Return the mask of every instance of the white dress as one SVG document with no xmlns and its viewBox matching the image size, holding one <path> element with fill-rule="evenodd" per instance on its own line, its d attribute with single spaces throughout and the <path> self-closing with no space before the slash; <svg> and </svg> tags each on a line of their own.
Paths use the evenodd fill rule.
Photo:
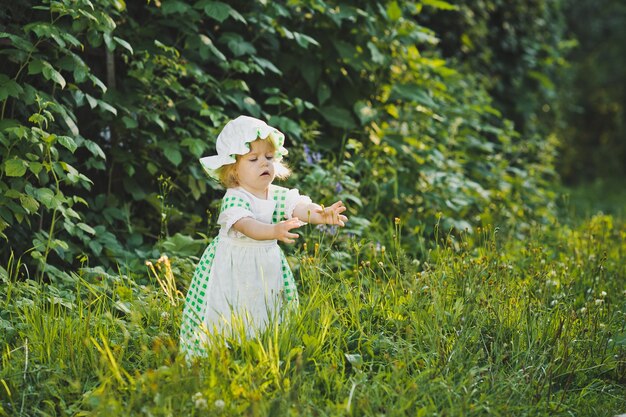
<svg viewBox="0 0 626 417">
<path fill-rule="evenodd" d="M 270 320 L 280 320 L 280 313 L 284 303 L 297 304 L 298 298 L 294 278 L 284 255 L 276 240 L 254 240 L 233 229 L 232 225 L 242 218 L 251 217 L 263 223 L 273 224 L 291 218 L 296 204 L 312 202 L 309 197 L 299 195 L 298 190 L 270 185 L 267 200 L 260 199 L 240 187 L 228 189 L 223 199 L 218 220 L 220 230 L 218 235 L 205 250 L 196 269 L 187 295 L 181 324 L 180 341 L 181 350 L 188 358 L 206 355 L 207 334 L 214 332 L 237 338 L 242 330 L 249 337 L 264 329 Z"/>
</svg>

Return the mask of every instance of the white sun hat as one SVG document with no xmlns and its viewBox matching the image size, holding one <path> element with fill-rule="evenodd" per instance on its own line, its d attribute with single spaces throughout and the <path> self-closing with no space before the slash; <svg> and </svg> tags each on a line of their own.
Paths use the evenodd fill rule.
<svg viewBox="0 0 626 417">
<path fill-rule="evenodd" d="M 228 122 L 218 136 L 216 144 L 217 155 L 204 157 L 199 160 L 202 166 L 209 175 L 215 179 L 219 179 L 216 170 L 221 167 L 227 165 L 232 164 L 236 162 L 236 155 L 246 155 L 250 150 L 250 143 L 258 139 L 268 139 L 272 141 L 276 150 L 275 156 L 276 174 L 281 175 L 278 171 L 283 170 L 282 165 L 278 164 L 288 152 L 283 146 L 284 142 L 284 134 L 277 129 L 256 118 L 242 115 Z"/>
</svg>

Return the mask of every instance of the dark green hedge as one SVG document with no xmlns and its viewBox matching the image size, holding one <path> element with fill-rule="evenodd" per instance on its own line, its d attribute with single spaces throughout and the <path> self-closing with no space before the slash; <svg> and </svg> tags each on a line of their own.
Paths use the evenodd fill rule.
<svg viewBox="0 0 626 417">
<path fill-rule="evenodd" d="M 513 6 L 525 13 L 504 13 L 505 2 L 466 2 L 456 6 L 439 0 L 405 2 L 345 1 L 236 2 L 164 0 L 152 2 L 66 0 L 14 2 L 0 10 L 0 105 L 0 237 L 0 260 L 19 255 L 35 271 L 62 275 L 61 270 L 88 265 L 137 267 L 160 251 L 183 254 L 194 253 L 214 231 L 211 213 L 223 190 L 206 178 L 196 159 L 213 151 L 216 134 L 228 119 L 242 113 L 265 119 L 286 133 L 294 175 L 289 182 L 324 203 L 340 196 L 350 205 L 351 233 L 362 234 L 372 219 L 378 224 L 398 216 L 408 225 L 408 238 L 432 231 L 436 222 L 448 229 L 469 230 L 487 223 L 524 230 L 534 221 L 549 221 L 552 205 L 549 184 L 553 179 L 554 142 L 538 128 L 520 130 L 511 120 L 533 121 L 538 106 L 550 101 L 561 26 L 538 24 L 536 20 L 558 15 L 558 3 L 538 0 L 533 8 L 518 0 Z M 504 99 L 512 94 L 522 101 L 512 104 Z"/>
</svg>

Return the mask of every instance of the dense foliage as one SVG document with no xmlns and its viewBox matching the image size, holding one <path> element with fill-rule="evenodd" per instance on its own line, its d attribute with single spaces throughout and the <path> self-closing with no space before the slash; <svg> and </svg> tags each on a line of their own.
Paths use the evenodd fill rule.
<svg viewBox="0 0 626 417">
<path fill-rule="evenodd" d="M 567 117 L 561 133 L 563 144 L 559 166 L 563 179 L 570 183 L 593 180 L 599 178 L 625 178 L 626 170 L 626 85 L 623 68 L 626 64 L 626 4 L 620 0 L 578 1 L 565 1 L 565 11 L 571 38 L 577 39 L 577 47 L 572 50 L 568 58 L 573 64 L 571 73 L 561 83 L 562 102 L 566 103 Z"/>
<path fill-rule="evenodd" d="M 0 253 L 5 262 L 13 253 L 30 266 L 30 274 L 63 274 L 62 269 L 91 265 L 142 267 L 143 260 L 166 250 L 171 254 L 195 254 L 213 232 L 212 204 L 223 192 L 200 169 L 196 158 L 213 152 L 214 138 L 226 119 L 242 113 L 264 118 L 287 133 L 291 164 L 296 173 L 289 182 L 324 203 L 337 195 L 351 206 L 351 233 L 360 234 L 383 207 L 389 216 L 406 218 L 411 237 L 441 221 L 447 229 L 470 230 L 479 225 L 496 224 L 526 230 L 532 221 L 549 219 L 552 208 L 547 183 L 553 179 L 554 140 L 516 130 L 509 118 L 518 118 L 490 94 L 511 84 L 530 95 L 544 94 L 514 75 L 529 70 L 528 60 L 506 61 L 507 68 L 495 69 L 484 57 L 505 47 L 510 38 L 493 38 L 476 54 L 475 65 L 462 65 L 443 49 L 438 33 L 452 16 L 468 16 L 471 5 L 455 6 L 442 1 L 396 2 L 291 1 L 286 4 L 271 2 L 166 1 L 150 2 L 45 0 L 10 3 L 0 11 L 3 66 L 0 75 L 2 169 L 0 173 L 0 233 L 5 242 Z M 540 58 L 532 62 L 533 78 L 551 79 L 554 67 Z M 517 48 L 532 56 L 532 48 L 554 48 L 553 43 L 530 36 Z M 470 24 L 460 38 L 482 44 L 482 33 Z M 499 17 L 502 26 L 524 27 L 516 15 L 506 14 Z M 548 1 L 527 10 L 527 17 L 545 16 Z M 480 5 L 475 15 L 487 17 L 491 6 Z M 496 74 L 510 74 L 511 79 L 500 81 Z M 486 65 L 493 71 L 480 73 Z"/>
</svg>

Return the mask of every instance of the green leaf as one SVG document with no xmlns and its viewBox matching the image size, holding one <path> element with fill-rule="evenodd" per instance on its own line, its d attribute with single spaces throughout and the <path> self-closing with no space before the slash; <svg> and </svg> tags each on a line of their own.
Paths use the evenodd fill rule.
<svg viewBox="0 0 626 417">
<path fill-rule="evenodd" d="M 91 73 L 88 74 L 89 79 L 93 82 L 94 85 L 99 87 L 104 94 L 107 90 L 107 88 L 105 84 L 98 78 Z"/>
<path fill-rule="evenodd" d="M 388 6 L 386 12 L 390 20 L 395 21 L 401 18 L 402 16 L 402 10 L 399 5 L 397 1 L 392 1 Z"/>
<path fill-rule="evenodd" d="M 98 104 L 98 100 L 90 95 L 89 94 L 85 94 L 85 98 L 86 98 L 89 105 L 91 109 L 94 109 Z"/>
<path fill-rule="evenodd" d="M 397 84 L 392 87 L 391 97 L 392 99 L 401 100 L 408 100 L 416 102 L 425 106 L 432 109 L 436 109 L 438 106 L 429 95 L 427 90 L 420 86 L 413 84 Z"/>
<path fill-rule="evenodd" d="M 134 119 L 131 118 L 127 116 L 123 116 L 122 119 L 122 120 L 124 124 L 127 129 L 134 129 L 138 127 L 138 122 Z"/>
<path fill-rule="evenodd" d="M 95 156 L 97 156 L 104 160 L 106 159 L 106 156 L 101 147 L 96 143 L 90 140 L 85 140 L 85 145 L 88 150 Z"/>
<path fill-rule="evenodd" d="M 186 146 L 189 150 L 192 155 L 196 157 L 201 157 L 203 153 L 207 146 L 205 141 L 199 139 L 189 138 L 185 138 L 181 143 L 182 146 Z"/>
<path fill-rule="evenodd" d="M 356 123 L 350 112 L 346 109 L 330 105 L 332 106 L 328 106 L 319 108 L 319 111 L 326 120 L 333 126 L 349 130 L 353 129 L 357 127 Z"/>
<path fill-rule="evenodd" d="M 326 83 L 321 83 L 319 86 L 317 93 L 318 103 L 320 105 L 322 105 L 331 95 L 332 94 L 330 89 Z"/>
<path fill-rule="evenodd" d="M 115 41 L 117 43 L 126 49 L 132 54 L 134 54 L 134 52 L 132 46 L 126 41 L 118 37 L 114 36 L 113 38 Z"/>
<path fill-rule="evenodd" d="M 372 61 L 378 64 L 380 64 L 384 63 L 385 59 L 384 55 L 382 54 L 374 43 L 370 41 L 370 42 L 367 43 L 368 48 L 372 57 Z"/>
<path fill-rule="evenodd" d="M 12 177 L 19 177 L 23 176 L 26 172 L 27 166 L 27 162 L 20 159 L 10 159 L 5 162 L 5 172 L 7 176 Z"/>
<path fill-rule="evenodd" d="M 200 42 L 211 52 L 212 52 L 214 56 L 215 56 L 221 61 L 226 61 L 226 58 L 224 54 L 214 45 L 212 39 L 207 36 L 203 34 L 200 34 L 199 37 Z"/>
<path fill-rule="evenodd" d="M 167 0 L 162 2 L 161 8 L 163 15 L 167 16 L 168 15 L 177 13 L 183 15 L 187 13 L 190 7 L 189 5 L 184 2 L 177 0 Z"/>
<path fill-rule="evenodd" d="M 261 68 L 266 69 L 276 74 L 281 75 L 282 75 L 282 72 L 270 61 L 260 57 L 254 55 L 250 57 L 254 62 L 258 64 Z"/>
<path fill-rule="evenodd" d="M 31 75 L 35 75 L 41 73 L 43 70 L 44 63 L 42 60 L 38 59 L 34 59 L 29 63 L 28 68 L 28 74 Z"/>
<path fill-rule="evenodd" d="M 44 78 L 50 80 L 50 79 L 58 84 L 64 89 L 66 82 L 62 75 L 47 62 L 43 61 L 43 72 Z"/>
<path fill-rule="evenodd" d="M 117 109 L 112 106 L 106 102 L 102 100 L 98 100 L 98 105 L 99 105 L 101 109 L 108 111 L 115 115 L 117 115 Z"/>
<path fill-rule="evenodd" d="M 56 199 L 53 191 L 47 188 L 41 188 L 34 191 L 34 195 L 36 199 L 49 209 L 53 208 L 54 206 L 58 205 L 58 201 Z"/>
<path fill-rule="evenodd" d="M 250 43 L 244 40 L 242 36 L 238 34 L 229 32 L 224 34 L 220 39 L 221 42 L 225 42 L 230 50 L 232 51 L 235 56 L 252 55 L 256 54 L 256 50 L 254 46 Z"/>
<path fill-rule="evenodd" d="M 165 142 L 163 142 L 162 145 L 165 157 L 173 164 L 178 167 L 182 161 L 182 155 L 176 144 Z"/>
<path fill-rule="evenodd" d="M 43 166 L 40 162 L 32 161 L 30 162 L 29 163 L 29 169 L 34 175 L 38 175 L 41 170 L 43 167 Z"/>
<path fill-rule="evenodd" d="M 193 6 L 197 8 L 202 8 L 207 16 L 213 18 L 221 23 L 228 18 L 232 9 L 229 5 L 222 2 L 217 1 L 201 0 Z"/>
<path fill-rule="evenodd" d="M 84 223 L 80 222 L 75 225 L 87 233 L 93 235 L 95 235 L 96 231 L 90 226 Z"/>
<path fill-rule="evenodd" d="M 439 9 L 444 10 L 457 10 L 458 6 L 449 3 L 445 1 L 439 0 L 422 0 L 421 2 L 424 6 L 428 6 Z"/>
<path fill-rule="evenodd" d="M 297 43 L 304 48 L 307 49 L 310 43 L 311 44 L 319 47 L 319 43 L 313 38 L 307 35 L 301 33 L 293 32 L 294 37 Z"/>
<path fill-rule="evenodd" d="M 20 202 L 23 208 L 29 213 L 36 213 L 39 207 L 39 202 L 32 197 L 28 195 L 22 194 L 20 197 Z"/>
<path fill-rule="evenodd" d="M 75 142 L 72 137 L 66 136 L 58 136 L 57 140 L 58 140 L 60 144 L 69 150 L 70 150 L 70 152 L 74 153 L 77 148 L 77 144 Z"/>
<path fill-rule="evenodd" d="M 22 87 L 16 82 L 14 80 L 10 79 L 4 74 L 0 74 L 0 101 L 5 100 L 10 96 L 18 98 L 20 94 L 24 91 Z"/>
<path fill-rule="evenodd" d="M 0 38 L 9 38 L 13 46 L 20 50 L 31 53 L 35 48 L 31 42 L 24 38 L 17 36 L 4 32 L 0 32 Z"/>
</svg>

